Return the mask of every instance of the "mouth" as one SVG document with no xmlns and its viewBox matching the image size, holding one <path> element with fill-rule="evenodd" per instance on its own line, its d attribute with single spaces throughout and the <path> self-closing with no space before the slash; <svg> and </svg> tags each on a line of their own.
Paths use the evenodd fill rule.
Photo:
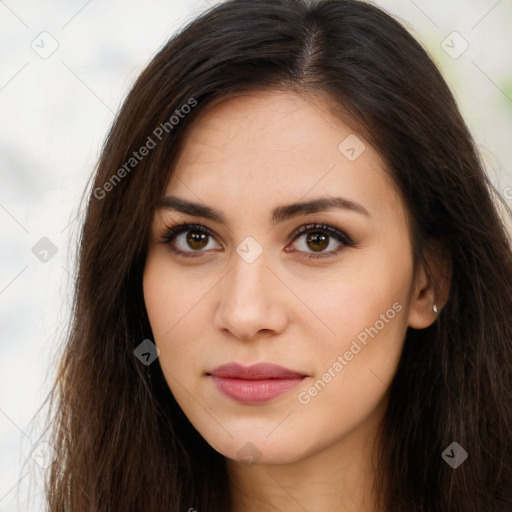
<svg viewBox="0 0 512 512">
<path fill-rule="evenodd" d="M 218 391 L 225 396 L 239 403 L 246 404 L 262 404 L 270 401 L 298 386 L 309 375 L 270 363 L 260 363 L 249 366 L 243 366 L 237 363 L 231 363 L 221 366 L 207 373 L 212 379 Z"/>
</svg>

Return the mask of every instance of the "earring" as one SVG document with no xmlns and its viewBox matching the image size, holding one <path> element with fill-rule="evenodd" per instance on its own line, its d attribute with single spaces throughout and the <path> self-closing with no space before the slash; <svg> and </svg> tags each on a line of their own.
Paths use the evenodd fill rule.
<svg viewBox="0 0 512 512">
<path fill-rule="evenodd" d="M 432 310 L 433 308 L 434 313 L 438 314 L 438 309 L 436 304 L 434 304 Z"/>
</svg>

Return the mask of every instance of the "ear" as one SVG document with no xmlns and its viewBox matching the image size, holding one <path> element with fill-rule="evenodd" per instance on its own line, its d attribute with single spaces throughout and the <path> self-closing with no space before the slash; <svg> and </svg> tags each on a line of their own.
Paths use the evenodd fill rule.
<svg viewBox="0 0 512 512">
<path fill-rule="evenodd" d="M 408 322 L 409 326 L 416 329 L 423 329 L 429 327 L 437 318 L 441 310 L 445 305 L 449 297 L 450 286 L 452 274 L 451 258 L 438 246 L 430 248 L 425 254 L 423 261 L 418 262 L 418 266 L 413 287 Z M 434 310 L 434 304 L 437 308 L 437 314 Z"/>
</svg>

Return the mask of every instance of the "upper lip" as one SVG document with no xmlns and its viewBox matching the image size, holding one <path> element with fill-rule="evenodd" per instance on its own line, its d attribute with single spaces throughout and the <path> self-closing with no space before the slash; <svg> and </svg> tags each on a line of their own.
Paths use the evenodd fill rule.
<svg viewBox="0 0 512 512">
<path fill-rule="evenodd" d="M 237 363 L 234 362 L 222 365 L 209 372 L 208 375 L 227 378 L 235 378 L 248 380 L 271 379 L 286 379 L 302 377 L 306 377 L 307 375 L 303 373 L 294 371 L 279 365 L 271 363 L 259 363 L 248 366 L 244 366 Z"/>
</svg>

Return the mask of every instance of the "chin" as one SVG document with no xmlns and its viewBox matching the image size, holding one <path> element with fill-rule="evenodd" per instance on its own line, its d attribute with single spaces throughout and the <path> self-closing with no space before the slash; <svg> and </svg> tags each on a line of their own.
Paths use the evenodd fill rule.
<svg viewBox="0 0 512 512">
<path fill-rule="evenodd" d="M 248 434 L 246 435 L 236 435 L 232 438 L 226 435 L 221 439 L 212 440 L 206 439 L 209 444 L 218 452 L 231 460 L 249 465 L 265 465 L 288 464 L 293 463 L 307 456 L 308 451 L 304 445 L 298 441 L 291 439 L 290 436 L 281 436 L 269 437 Z"/>
</svg>

